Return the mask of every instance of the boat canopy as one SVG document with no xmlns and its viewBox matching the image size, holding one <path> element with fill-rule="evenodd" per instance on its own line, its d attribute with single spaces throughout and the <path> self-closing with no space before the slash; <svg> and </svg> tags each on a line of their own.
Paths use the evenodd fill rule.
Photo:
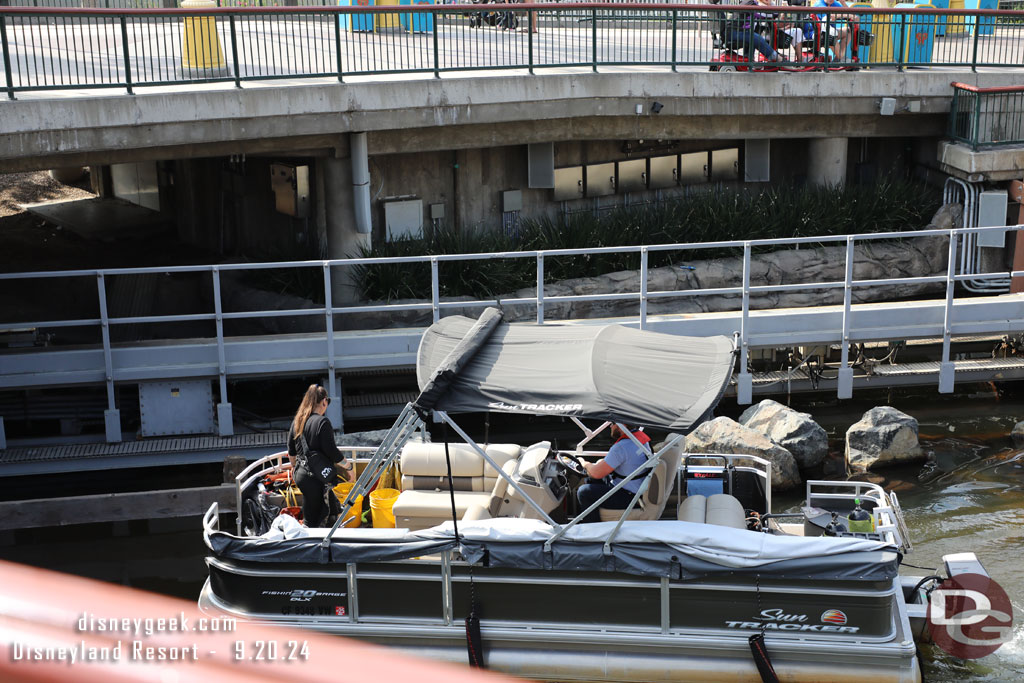
<svg viewBox="0 0 1024 683">
<path fill-rule="evenodd" d="M 477 321 L 461 316 L 446 317 L 431 326 L 422 337 L 417 358 L 417 378 L 422 393 L 413 406 L 423 414 L 430 410 L 461 413 L 490 411 L 571 416 L 659 428 L 684 433 L 708 418 L 727 388 L 734 365 L 734 344 L 725 336 L 698 338 L 645 331 L 619 325 L 557 324 L 530 325 L 502 323 L 500 311 L 488 308 Z"/>
</svg>

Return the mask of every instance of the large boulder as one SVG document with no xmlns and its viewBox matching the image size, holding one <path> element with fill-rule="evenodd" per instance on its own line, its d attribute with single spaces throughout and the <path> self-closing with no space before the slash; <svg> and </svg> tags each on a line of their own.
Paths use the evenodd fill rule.
<svg viewBox="0 0 1024 683">
<path fill-rule="evenodd" d="M 1024 447 L 1024 420 L 1015 424 L 1011 432 L 1011 439 L 1016 447 Z"/>
<path fill-rule="evenodd" d="M 858 471 L 904 463 L 922 459 L 924 455 L 918 441 L 919 427 L 916 419 L 892 407 L 883 406 L 873 408 L 865 413 L 860 421 L 851 426 L 846 433 L 845 458 L 851 469 Z"/>
<path fill-rule="evenodd" d="M 739 423 L 764 435 L 790 452 L 802 470 L 820 465 L 828 453 L 828 440 L 826 431 L 808 415 L 772 400 L 764 400 L 747 409 L 740 416 Z"/>
<path fill-rule="evenodd" d="M 784 490 L 798 487 L 801 481 L 796 461 L 790 452 L 761 433 L 742 425 L 727 417 L 720 417 L 704 423 L 686 437 L 685 447 L 686 453 L 709 453 L 754 455 L 772 462 L 772 487 L 776 490 Z"/>
</svg>

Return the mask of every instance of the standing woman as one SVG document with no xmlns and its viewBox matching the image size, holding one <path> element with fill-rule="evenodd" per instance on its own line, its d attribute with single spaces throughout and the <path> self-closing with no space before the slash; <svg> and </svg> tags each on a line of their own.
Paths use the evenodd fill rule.
<svg viewBox="0 0 1024 683">
<path fill-rule="evenodd" d="M 325 388 L 314 383 L 307 389 L 293 420 L 288 437 L 288 454 L 293 467 L 295 481 L 303 495 L 303 517 L 307 527 L 325 527 L 329 515 L 337 515 L 340 511 L 340 504 L 332 490 L 338 479 L 334 464 L 341 463 L 349 481 L 355 481 L 352 464 L 344 465 L 346 459 L 336 446 L 330 421 L 324 416 L 330 401 Z"/>
</svg>

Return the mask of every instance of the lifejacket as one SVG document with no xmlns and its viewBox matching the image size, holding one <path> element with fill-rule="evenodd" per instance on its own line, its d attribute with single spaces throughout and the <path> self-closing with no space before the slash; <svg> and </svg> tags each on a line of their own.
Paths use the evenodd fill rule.
<svg viewBox="0 0 1024 683">
<path fill-rule="evenodd" d="M 641 445 L 645 445 L 645 446 L 651 442 L 651 437 L 641 430 L 638 430 L 632 433 L 633 435 Z M 626 435 L 622 435 L 615 443 L 630 438 Z"/>
</svg>

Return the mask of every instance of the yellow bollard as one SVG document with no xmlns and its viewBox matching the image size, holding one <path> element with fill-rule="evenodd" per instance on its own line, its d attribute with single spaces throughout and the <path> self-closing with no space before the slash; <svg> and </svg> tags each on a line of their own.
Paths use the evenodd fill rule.
<svg viewBox="0 0 1024 683">
<path fill-rule="evenodd" d="M 184 28 L 182 62 L 183 67 L 208 70 L 225 68 L 225 60 L 217 32 L 215 18 L 211 16 L 196 16 L 184 18 Z M 214 0 L 184 0 L 179 4 L 183 8 L 205 8 L 216 7 Z"/>
</svg>

